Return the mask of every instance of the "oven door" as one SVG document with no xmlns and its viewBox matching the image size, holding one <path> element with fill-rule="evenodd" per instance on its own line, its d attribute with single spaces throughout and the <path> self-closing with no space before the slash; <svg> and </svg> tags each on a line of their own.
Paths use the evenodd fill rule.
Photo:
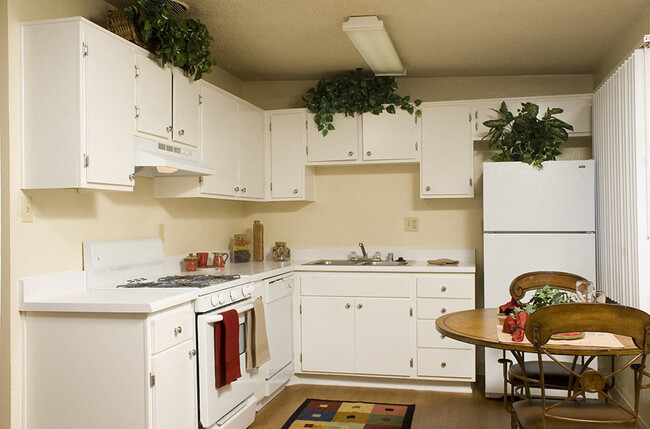
<svg viewBox="0 0 650 429">
<path fill-rule="evenodd" d="M 220 308 L 211 312 L 197 315 L 197 344 L 199 387 L 199 405 L 200 421 L 203 427 L 208 428 L 217 423 L 217 427 L 225 425 L 231 416 L 224 418 L 227 414 L 239 407 L 245 405 L 245 401 L 261 386 L 262 380 L 258 370 L 247 371 L 246 369 L 245 312 L 252 310 L 252 300 L 246 300 L 231 306 Z M 239 314 L 240 367 L 242 376 L 233 382 L 220 388 L 216 388 L 215 367 L 214 325 L 220 321 L 219 313 L 235 308 Z"/>
</svg>

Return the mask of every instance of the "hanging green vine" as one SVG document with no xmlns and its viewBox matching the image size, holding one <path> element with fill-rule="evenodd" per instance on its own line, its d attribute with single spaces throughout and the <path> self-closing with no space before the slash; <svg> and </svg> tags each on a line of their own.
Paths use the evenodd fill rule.
<svg viewBox="0 0 650 429">
<path fill-rule="evenodd" d="M 203 73 L 210 73 L 216 62 L 215 58 L 210 58 L 210 44 L 213 40 L 206 26 L 199 21 L 192 19 L 172 19 L 172 9 L 165 0 L 138 0 L 137 4 L 124 9 L 125 14 L 133 21 L 137 36 L 148 45 L 150 49 L 157 57 L 162 59 L 163 65 L 168 62 L 184 70 L 196 80 L 201 79 Z"/>
<path fill-rule="evenodd" d="M 421 110 L 416 108 L 421 104 L 421 100 L 410 101 L 410 96 L 400 96 L 394 93 L 398 86 L 393 76 L 376 76 L 372 78 L 367 78 L 362 75 L 362 69 L 360 68 L 329 80 L 321 79 L 315 88 L 310 88 L 302 98 L 306 103 L 305 107 L 315 115 L 313 120 L 324 137 L 331 131 L 335 129 L 332 122 L 336 113 L 343 113 L 347 116 L 369 112 L 377 115 L 385 111 L 392 114 L 396 113 L 396 106 L 417 116 L 421 116 Z"/>
</svg>

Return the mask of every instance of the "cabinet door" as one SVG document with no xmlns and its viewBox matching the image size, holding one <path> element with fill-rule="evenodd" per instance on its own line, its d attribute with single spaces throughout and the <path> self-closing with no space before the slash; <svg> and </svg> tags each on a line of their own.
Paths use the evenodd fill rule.
<svg viewBox="0 0 650 429">
<path fill-rule="evenodd" d="M 300 111 L 295 113 L 284 113 L 272 114 L 270 118 L 271 124 L 270 138 L 271 156 L 271 198 L 300 199 L 304 197 L 305 168 L 304 164 L 305 142 L 305 113 Z"/>
<path fill-rule="evenodd" d="M 197 425 L 197 410 L 196 368 L 194 343 L 192 339 L 156 355 L 152 359 L 152 372 L 155 377 L 155 381 L 152 387 L 152 412 L 153 420 L 152 428 L 157 429 L 195 429 Z"/>
<path fill-rule="evenodd" d="M 138 111 L 138 115 L 136 123 L 138 132 L 149 134 L 166 139 L 170 137 L 172 122 L 171 102 L 172 98 L 172 76 L 169 68 L 160 66 L 158 62 L 149 58 L 145 54 L 137 53 L 136 58 L 137 69 L 136 88 L 136 99 Z"/>
<path fill-rule="evenodd" d="M 173 74 L 173 99 L 172 106 L 173 120 L 172 118 L 173 130 L 172 139 L 177 142 L 195 147 L 199 146 L 200 91 L 201 85 L 187 77 L 179 70 L 174 69 Z"/>
<path fill-rule="evenodd" d="M 216 176 L 204 176 L 201 186 L 201 193 L 232 197 L 236 197 L 239 177 L 238 132 L 238 103 L 233 99 L 222 94 L 209 86 L 202 86 L 203 102 L 201 108 L 201 119 L 202 151 L 203 163 L 216 170 Z"/>
<path fill-rule="evenodd" d="M 474 138 L 479 140 L 486 136 L 489 130 L 483 123 L 486 121 L 496 119 L 498 118 L 498 114 L 495 110 L 499 111 L 502 101 L 505 101 L 509 111 L 516 115 L 517 110 L 522 108 L 521 104 L 529 100 L 521 99 L 506 99 L 504 100 L 491 100 L 479 102 L 476 106 L 474 112 Z"/>
<path fill-rule="evenodd" d="M 399 108 L 395 114 L 383 113 L 379 115 L 374 115 L 370 113 L 364 113 L 362 118 L 363 126 L 363 160 L 416 160 L 418 156 L 419 136 L 419 126 L 417 117 Z"/>
<path fill-rule="evenodd" d="M 541 99 L 537 102 L 540 112 L 539 117 L 542 117 L 548 108 L 562 108 L 564 112 L 555 116 L 559 119 L 573 126 L 573 131 L 570 131 L 569 134 L 591 134 L 592 130 L 592 126 L 591 122 L 592 116 L 592 98 L 588 95 L 575 95 L 577 96 L 556 97 L 545 99 Z"/>
<path fill-rule="evenodd" d="M 132 48 L 128 44 L 90 27 L 84 27 L 88 52 L 85 58 L 85 90 L 86 152 L 88 159 L 85 182 L 131 186 L 132 182 L 130 176 L 134 171 L 134 81 L 133 77 L 134 55 Z"/>
<path fill-rule="evenodd" d="M 354 327 L 355 315 L 354 298 L 326 297 L 302 297 L 301 301 L 302 371 L 322 372 L 355 373 L 355 345 L 354 341 L 355 331 Z"/>
<path fill-rule="evenodd" d="M 472 108 L 468 105 L 450 105 L 446 106 L 429 106 L 422 108 L 422 123 L 421 186 L 421 198 L 434 197 L 473 197 L 473 170 Z"/>
<path fill-rule="evenodd" d="M 265 195 L 265 161 L 264 138 L 264 113 L 244 105 L 240 103 L 239 108 L 239 178 L 240 196 L 246 198 L 263 199 Z"/>
<path fill-rule="evenodd" d="M 407 376 L 410 374 L 411 354 L 410 334 L 411 328 L 410 304 L 408 299 L 368 298 L 356 298 L 355 317 L 355 334 L 356 340 L 355 373 Z"/>
<path fill-rule="evenodd" d="M 360 116 L 350 117 L 341 113 L 334 115 L 333 123 L 335 130 L 329 131 L 326 137 L 322 135 L 313 119 L 315 115 L 311 114 L 307 114 L 307 124 L 308 162 L 336 161 L 354 161 L 358 159 L 359 142 L 358 141 L 358 125 Z"/>
</svg>

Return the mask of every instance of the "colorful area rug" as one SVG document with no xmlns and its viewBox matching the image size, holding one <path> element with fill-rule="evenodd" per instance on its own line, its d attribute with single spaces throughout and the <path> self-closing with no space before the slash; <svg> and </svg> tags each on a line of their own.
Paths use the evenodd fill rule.
<svg viewBox="0 0 650 429">
<path fill-rule="evenodd" d="M 410 429 L 416 405 L 379 404 L 360 402 L 333 401 L 312 399 L 307 399 L 294 413 L 288 421 L 283 425 L 282 429 L 404 429 Z"/>
</svg>

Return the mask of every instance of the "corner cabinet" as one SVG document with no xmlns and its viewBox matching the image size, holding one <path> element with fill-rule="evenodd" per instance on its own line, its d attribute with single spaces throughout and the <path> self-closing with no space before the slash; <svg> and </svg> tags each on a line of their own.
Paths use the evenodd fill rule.
<svg viewBox="0 0 650 429">
<path fill-rule="evenodd" d="M 135 123 L 134 100 L 135 87 L 134 76 L 135 52 L 132 44 L 83 18 L 26 23 L 21 26 L 22 39 L 23 133 L 23 189 L 66 188 L 97 189 L 131 191 L 134 183 L 134 139 Z"/>
<path fill-rule="evenodd" d="M 198 426 L 197 407 L 197 386 L 195 334 L 195 316 L 191 304 L 189 303 L 151 314 L 27 312 L 25 319 L 25 338 L 27 350 L 25 379 L 26 401 L 25 406 L 26 428 L 31 429 L 50 427 L 63 428 L 68 427 L 170 429 L 194 429 Z"/>
<path fill-rule="evenodd" d="M 269 161 L 269 200 L 275 201 L 302 200 L 314 201 L 314 175 L 313 170 L 305 165 L 307 149 L 306 140 L 308 127 L 305 109 L 289 109 L 285 110 L 268 111 L 266 116 L 268 149 L 270 154 Z"/>
<path fill-rule="evenodd" d="M 474 124 L 473 117 L 474 110 L 472 105 L 464 104 L 440 104 L 428 103 L 422 105 L 422 148 L 420 172 L 420 198 L 474 198 L 474 157 L 472 133 Z"/>
</svg>

